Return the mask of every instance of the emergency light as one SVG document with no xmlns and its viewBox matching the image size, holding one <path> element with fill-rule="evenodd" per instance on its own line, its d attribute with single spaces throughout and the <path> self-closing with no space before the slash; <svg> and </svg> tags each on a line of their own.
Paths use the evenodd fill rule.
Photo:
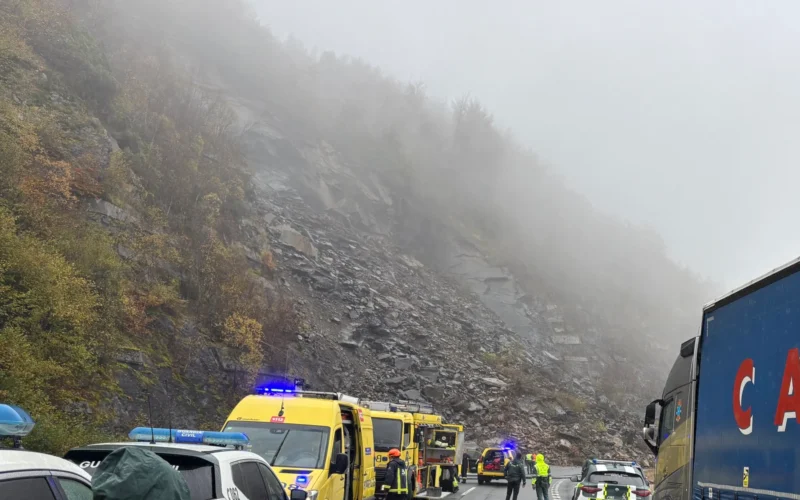
<svg viewBox="0 0 800 500">
<path fill-rule="evenodd" d="M 298 391 L 292 388 L 278 387 L 268 387 L 260 387 L 256 388 L 256 393 L 266 395 L 274 395 L 278 394 L 282 395 L 289 394 L 294 394 Z"/>
<path fill-rule="evenodd" d="M 0 404 L 0 438 L 5 437 L 17 438 L 18 439 L 26 436 L 31 432 L 35 425 L 35 423 L 27 412 L 17 406 L 6 404 Z"/>
<path fill-rule="evenodd" d="M 507 451 L 511 451 L 515 450 L 516 446 L 514 442 L 513 441 L 510 441 L 506 442 L 502 445 L 504 450 Z"/>
<path fill-rule="evenodd" d="M 191 430 L 181 430 L 161 428 L 138 427 L 129 432 L 129 439 L 134 441 L 145 442 L 155 441 L 160 443 L 169 442 L 171 437 L 173 443 L 192 444 L 205 444 L 210 445 L 243 447 L 249 445 L 250 440 L 246 434 L 237 432 L 223 432 Z"/>
<path fill-rule="evenodd" d="M 308 483 L 309 479 L 308 476 L 298 476 L 296 479 L 296 483 L 304 485 Z"/>
</svg>

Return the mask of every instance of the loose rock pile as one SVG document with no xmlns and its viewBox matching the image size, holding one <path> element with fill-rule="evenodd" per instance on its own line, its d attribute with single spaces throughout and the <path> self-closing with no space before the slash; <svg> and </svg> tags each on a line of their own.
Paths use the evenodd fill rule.
<svg viewBox="0 0 800 500">
<path fill-rule="evenodd" d="M 448 419 L 466 424 L 469 438 L 481 447 L 510 438 L 549 457 L 552 464 L 580 463 L 586 456 L 643 459 L 647 454 L 639 436 L 638 416 L 620 410 L 580 380 L 563 376 L 557 362 L 529 339 L 523 339 L 509 329 L 475 297 L 391 244 L 387 238 L 358 230 L 335 213 L 312 210 L 292 188 L 274 183 L 262 184 L 254 218 L 243 223 L 251 229 L 247 247 L 258 256 L 269 243 L 278 268 L 272 286 L 295 296 L 305 315 L 308 331 L 300 332 L 288 364 L 289 372 L 305 376 L 315 389 L 340 391 L 375 400 L 422 400 L 433 404 Z"/>
</svg>

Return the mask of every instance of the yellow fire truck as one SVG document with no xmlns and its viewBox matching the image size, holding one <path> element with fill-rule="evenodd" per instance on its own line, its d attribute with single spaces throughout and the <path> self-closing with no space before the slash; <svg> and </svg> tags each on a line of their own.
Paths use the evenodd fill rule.
<svg viewBox="0 0 800 500">
<path fill-rule="evenodd" d="M 308 500 L 373 500 L 375 495 L 375 460 L 371 411 L 360 404 L 359 399 L 338 393 L 313 392 L 284 387 L 260 388 L 257 393 L 243 398 L 232 411 L 224 425 L 224 431 L 245 433 L 249 438 L 253 452 L 260 454 L 270 463 L 287 490 L 301 489 L 307 493 Z"/>
<path fill-rule="evenodd" d="M 393 446 L 400 450 L 402 458 L 406 461 L 410 473 L 409 484 L 412 497 L 421 499 L 434 498 L 443 498 L 458 490 L 458 479 L 460 471 L 460 460 L 464 434 L 463 426 L 459 424 L 444 424 L 442 416 L 434 414 L 433 408 L 430 404 L 405 401 L 394 403 L 365 401 L 363 405 L 371 409 L 374 417 L 387 419 L 385 423 L 377 424 L 387 429 L 392 428 L 391 435 L 398 436 L 397 431 L 402 428 L 402 437 L 399 446 Z M 376 465 L 376 476 L 382 481 L 388 461 L 388 457 L 379 459 Z M 382 432 L 375 434 L 376 443 L 385 439 L 386 445 L 390 444 L 388 430 L 385 438 Z M 397 443 L 396 436 L 391 443 Z"/>
</svg>

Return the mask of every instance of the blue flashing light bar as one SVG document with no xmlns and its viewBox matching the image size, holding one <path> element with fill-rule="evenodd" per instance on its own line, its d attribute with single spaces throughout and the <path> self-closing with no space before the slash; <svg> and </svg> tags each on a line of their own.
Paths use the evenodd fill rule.
<svg viewBox="0 0 800 500">
<path fill-rule="evenodd" d="M 516 444 L 512 441 L 508 441 L 502 444 L 503 448 L 506 451 L 512 451 L 516 449 Z"/>
<path fill-rule="evenodd" d="M 134 441 L 145 442 L 154 441 L 158 443 L 162 443 L 169 442 L 171 437 L 172 442 L 186 444 L 201 444 L 223 446 L 232 446 L 243 447 L 248 445 L 250 441 L 247 435 L 243 433 L 233 432 L 224 432 L 170 429 L 162 428 L 138 427 L 129 432 L 129 439 Z"/>
<path fill-rule="evenodd" d="M 31 432 L 35 425 L 35 423 L 26 411 L 16 406 L 7 404 L 0 404 L 0 437 L 6 437 L 19 438 L 27 436 Z"/>
<path fill-rule="evenodd" d="M 308 484 L 309 479 L 308 476 L 301 475 L 296 478 L 296 483 L 301 484 L 303 485 Z"/>
<path fill-rule="evenodd" d="M 256 388 L 256 393 L 264 395 L 275 395 L 279 394 L 281 395 L 290 394 L 294 394 L 297 392 L 295 388 L 279 387 L 269 387 L 264 386 Z"/>
</svg>

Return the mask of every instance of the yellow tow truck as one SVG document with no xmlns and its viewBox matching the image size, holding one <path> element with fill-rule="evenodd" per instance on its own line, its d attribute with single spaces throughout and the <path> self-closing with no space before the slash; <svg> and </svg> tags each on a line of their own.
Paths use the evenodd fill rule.
<svg viewBox="0 0 800 500">
<path fill-rule="evenodd" d="M 401 444 L 398 448 L 409 469 L 409 488 L 411 497 L 421 499 L 443 498 L 458 490 L 458 478 L 460 474 L 460 460 L 464 434 L 463 424 L 444 424 L 442 416 L 434 414 L 432 406 L 426 403 L 403 401 L 396 403 L 365 401 L 363 405 L 371 409 L 374 415 L 396 423 L 391 424 L 396 431 L 401 422 L 403 431 Z M 388 458 L 381 458 L 376 467 L 376 476 L 383 479 Z M 376 442 L 383 439 L 376 434 Z M 391 425 L 386 423 L 387 429 Z"/>
<path fill-rule="evenodd" d="M 372 412 L 361 405 L 359 399 L 339 393 L 305 391 L 298 387 L 259 387 L 257 394 L 245 396 L 232 411 L 223 427 L 224 431 L 245 433 L 249 438 L 252 451 L 264 457 L 271 465 L 288 491 L 299 489 L 306 491 L 308 500 L 374 500 L 376 488 Z"/>
</svg>

